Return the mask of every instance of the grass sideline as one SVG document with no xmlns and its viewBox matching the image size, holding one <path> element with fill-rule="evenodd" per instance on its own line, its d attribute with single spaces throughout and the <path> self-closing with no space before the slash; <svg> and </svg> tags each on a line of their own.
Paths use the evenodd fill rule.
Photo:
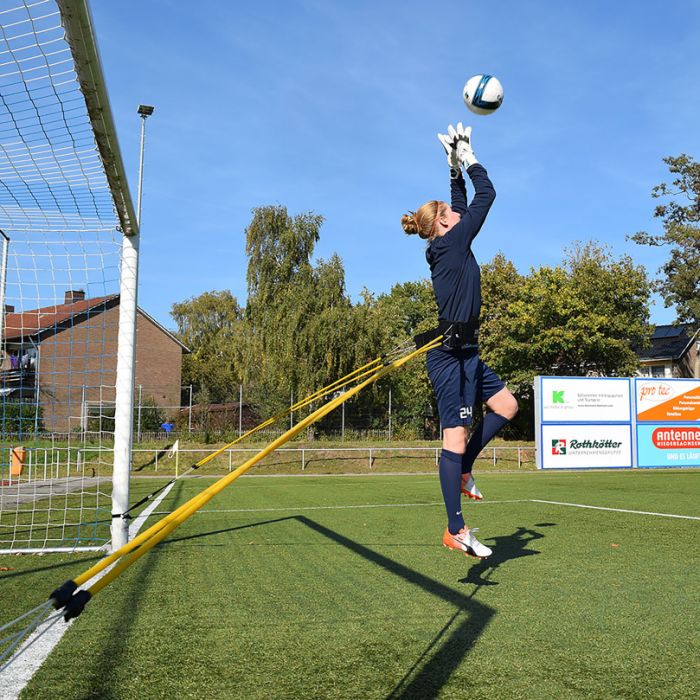
<svg viewBox="0 0 700 700">
<path fill-rule="evenodd" d="M 440 441 L 369 442 L 365 441 L 300 441 L 292 441 L 262 460 L 255 468 L 257 472 L 262 471 L 273 474 L 310 473 L 322 474 L 369 473 L 373 471 L 423 472 L 435 469 L 435 450 L 441 447 Z M 476 468 L 495 470 L 535 469 L 534 443 L 512 443 L 496 439 L 477 462 Z M 168 449 L 164 446 L 143 445 L 134 450 L 134 475 L 175 474 L 174 460 L 166 456 Z M 245 441 L 233 447 L 234 453 L 225 452 L 197 471 L 201 474 L 223 474 L 235 468 L 264 447 L 267 443 Z M 181 443 L 180 448 L 192 452 L 180 452 L 179 467 L 180 472 L 224 445 L 204 445 L 196 443 Z M 418 452 L 402 451 L 402 448 L 423 448 Z M 491 447 L 496 447 L 497 458 L 494 464 Z M 308 450 L 304 455 L 304 467 L 303 471 L 301 450 Z M 517 448 L 521 448 L 519 465 Z M 139 450 L 150 450 L 146 453 Z"/>
<path fill-rule="evenodd" d="M 300 450 L 310 450 L 305 456 L 304 472 L 319 474 L 366 473 L 373 471 L 421 472 L 435 468 L 434 450 L 441 447 L 441 441 L 415 441 L 319 440 L 309 441 L 296 439 L 289 442 L 256 465 L 256 469 L 275 474 L 298 473 L 302 471 Z M 513 442 L 496 439 L 490 443 L 476 464 L 476 469 L 503 470 L 532 470 L 536 469 L 534 442 Z M 111 476 L 113 456 L 110 445 L 99 445 L 89 443 L 50 443 L 41 441 L 35 445 L 39 450 L 55 448 L 61 450 L 62 464 L 66 462 L 66 450 L 70 450 L 71 464 L 77 464 L 78 451 L 87 476 Z M 174 442 L 151 442 L 133 444 L 133 475 L 175 475 L 175 460 L 167 455 Z M 246 440 L 234 446 L 232 454 L 225 452 L 197 471 L 202 474 L 223 474 L 235 468 L 267 445 L 268 441 L 262 439 Z M 209 444 L 180 440 L 179 473 L 226 444 L 222 442 Z M 425 451 L 412 454 L 401 449 L 423 447 Z M 496 448 L 497 460 L 493 460 L 493 447 Z M 370 468 L 369 452 L 371 448 L 373 452 Z M 355 454 L 341 451 L 355 449 Z M 0 448 L 8 448 L 9 444 L 2 444 Z M 520 447 L 520 462 L 517 452 Z M 5 473 L 10 468 L 5 464 Z"/>
<path fill-rule="evenodd" d="M 478 482 L 489 500 L 465 505 L 466 516 L 496 553 L 480 563 L 439 547 L 445 517 L 436 476 L 243 479 L 219 496 L 91 602 L 22 694 L 22 698 L 148 698 L 171 697 L 319 698 L 456 697 L 504 698 L 697 697 L 699 686 L 694 669 L 699 649 L 695 617 L 699 594 L 696 549 L 699 521 L 536 503 L 531 498 L 700 517 L 700 471 L 639 471 L 623 472 L 482 474 Z M 0 557 L 0 565 L 16 569 L 0 574 L 4 619 L 38 603 L 59 583 L 85 569 L 91 556 Z M 159 510 L 170 510 L 203 487 L 191 480 L 178 483 Z"/>
</svg>

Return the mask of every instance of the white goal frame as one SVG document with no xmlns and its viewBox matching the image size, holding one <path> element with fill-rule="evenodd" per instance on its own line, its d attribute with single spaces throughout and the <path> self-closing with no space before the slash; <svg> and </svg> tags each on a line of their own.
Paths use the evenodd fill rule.
<svg viewBox="0 0 700 700">
<path fill-rule="evenodd" d="M 136 322 L 138 275 L 139 224 L 130 193 L 111 109 L 94 30 L 94 25 L 87 0 L 17 0 L 16 6 L 27 9 L 46 4 L 47 12 L 60 11 L 60 18 L 73 61 L 73 67 L 84 101 L 100 160 L 103 167 L 115 213 L 115 229 L 122 234 L 120 269 L 120 289 L 115 396 L 114 461 L 112 477 L 112 502 L 111 547 L 120 548 L 128 539 L 128 521 L 122 516 L 129 508 L 129 484 L 132 455 Z M 4 318 L 4 274 L 0 292 L 0 317 Z M 46 548 L 39 549 L 12 549 L 17 552 L 50 551 Z M 77 547 L 71 547 L 69 551 L 78 551 Z M 3 254 L 3 270 L 6 258 Z"/>
</svg>

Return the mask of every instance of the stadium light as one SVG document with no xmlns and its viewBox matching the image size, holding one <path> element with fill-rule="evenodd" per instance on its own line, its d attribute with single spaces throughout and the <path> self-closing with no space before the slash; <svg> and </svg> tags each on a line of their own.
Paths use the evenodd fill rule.
<svg viewBox="0 0 700 700">
<path fill-rule="evenodd" d="M 141 211 L 142 189 L 145 142 L 145 125 L 147 117 L 153 114 L 154 110 L 153 106 L 143 104 L 138 106 L 137 113 L 142 117 L 141 130 L 140 153 L 138 186 L 137 203 L 137 220 L 140 226 L 141 218 Z"/>
</svg>

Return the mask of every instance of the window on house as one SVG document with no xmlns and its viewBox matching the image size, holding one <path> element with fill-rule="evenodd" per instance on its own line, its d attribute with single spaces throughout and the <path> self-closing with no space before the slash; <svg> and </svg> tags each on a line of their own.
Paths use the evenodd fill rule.
<svg viewBox="0 0 700 700">
<path fill-rule="evenodd" d="M 665 377 L 666 373 L 665 372 L 665 366 L 663 365 L 651 366 L 651 376 L 655 378 L 660 378 Z"/>
</svg>

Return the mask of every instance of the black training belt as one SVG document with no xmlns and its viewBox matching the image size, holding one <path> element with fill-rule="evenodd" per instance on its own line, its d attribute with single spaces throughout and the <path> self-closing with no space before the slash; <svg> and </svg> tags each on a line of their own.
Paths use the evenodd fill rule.
<svg viewBox="0 0 700 700">
<path fill-rule="evenodd" d="M 460 349 L 469 346 L 475 346 L 478 344 L 479 326 L 479 321 L 478 317 L 473 317 L 467 322 L 463 322 L 440 320 L 438 326 L 435 328 L 415 336 L 414 340 L 417 349 L 421 347 L 440 336 L 444 336 L 443 341 L 443 345 L 450 349 Z"/>
</svg>

